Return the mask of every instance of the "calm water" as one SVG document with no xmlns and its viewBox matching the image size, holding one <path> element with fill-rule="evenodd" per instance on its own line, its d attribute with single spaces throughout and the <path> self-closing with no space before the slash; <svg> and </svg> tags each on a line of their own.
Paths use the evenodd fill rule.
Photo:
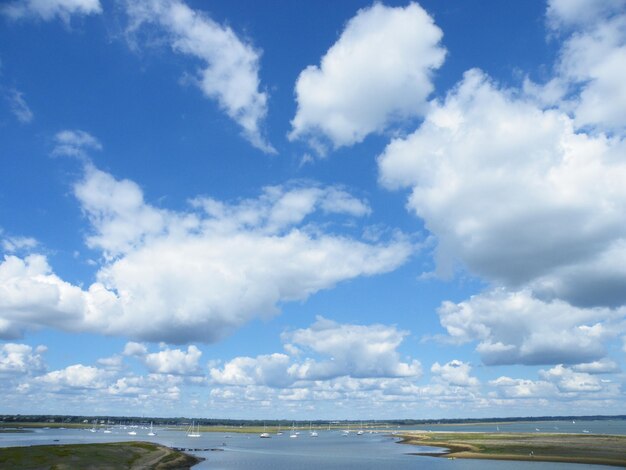
<svg viewBox="0 0 626 470">
<path fill-rule="evenodd" d="M 424 425 L 408 427 L 404 427 L 401 429 L 418 429 L 436 431 L 452 431 L 497 432 L 498 430 L 502 432 L 532 432 L 563 433 L 583 433 L 587 431 L 593 434 L 613 434 L 626 435 L 626 420 L 578 420 L 574 421 L 553 421 L 500 423 L 461 425 Z"/>
<path fill-rule="evenodd" d="M 188 438 L 184 430 L 159 429 L 156 437 L 147 436 L 148 429 L 137 429 L 137 436 L 131 436 L 119 429 L 107 435 L 101 431 L 94 433 L 84 430 L 42 429 L 32 433 L 0 434 L 0 447 L 51 444 L 63 444 L 136 440 L 152 441 L 173 447 L 223 449 L 219 451 L 197 451 L 189 452 L 207 459 L 193 470 L 274 470 L 296 468 L 305 470 L 312 469 L 403 469 L 459 469 L 470 470 L 506 468 L 516 470 L 573 469 L 589 468 L 604 469 L 609 468 L 600 466 L 528 462 L 510 462 L 455 460 L 409 455 L 411 452 L 430 451 L 434 449 L 397 444 L 393 436 L 377 433 L 358 436 L 354 432 L 345 437 L 340 431 L 319 431 L 319 437 L 313 438 L 304 430 L 298 438 L 290 438 L 288 431 L 281 436 L 273 435 L 271 439 L 261 439 L 256 435 L 212 433 L 204 433 L 198 438 Z M 581 432 L 585 430 L 595 433 L 626 434 L 626 421 L 591 421 L 571 422 L 556 421 L 550 422 L 498 424 L 501 432 Z M 439 430 L 485 431 L 496 431 L 496 424 L 463 426 L 420 426 L 420 429 Z"/>
</svg>

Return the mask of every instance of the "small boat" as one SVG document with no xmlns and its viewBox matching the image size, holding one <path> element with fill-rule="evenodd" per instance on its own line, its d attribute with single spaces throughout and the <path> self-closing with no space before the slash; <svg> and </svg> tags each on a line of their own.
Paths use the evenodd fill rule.
<svg viewBox="0 0 626 470">
<path fill-rule="evenodd" d="M 299 433 L 295 431 L 295 422 L 292 426 L 292 430 L 289 437 L 292 438 L 298 438 Z"/>
<path fill-rule="evenodd" d="M 187 431 L 187 437 L 197 438 L 202 436 L 201 435 L 199 431 L 199 423 L 196 430 L 194 421 L 192 421 L 192 425 L 190 427 Z"/>
<path fill-rule="evenodd" d="M 264 423 L 264 432 L 260 434 L 259 438 L 271 438 L 270 434 L 266 431 L 266 426 Z"/>
<path fill-rule="evenodd" d="M 156 434 L 153 430 L 153 424 L 151 421 L 150 429 L 150 433 L 149 431 L 148 436 L 156 436 Z"/>
<path fill-rule="evenodd" d="M 318 437 L 318 433 L 316 431 L 312 430 L 312 424 L 310 421 L 310 436 L 313 437 Z"/>
<path fill-rule="evenodd" d="M 133 430 L 132 430 L 128 432 L 128 435 L 133 435 L 131 436 L 137 435 L 137 432 Z"/>
</svg>

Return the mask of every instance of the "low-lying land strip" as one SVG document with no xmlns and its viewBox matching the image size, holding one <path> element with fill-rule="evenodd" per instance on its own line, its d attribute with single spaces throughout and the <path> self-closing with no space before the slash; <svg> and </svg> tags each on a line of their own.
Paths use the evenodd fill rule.
<svg viewBox="0 0 626 470">
<path fill-rule="evenodd" d="M 408 431 L 400 434 L 403 439 L 402 443 L 443 448 L 446 452 L 423 452 L 418 454 L 452 458 L 545 461 L 608 465 L 626 467 L 626 436 L 582 434 L 512 433 L 452 432 Z"/>
<path fill-rule="evenodd" d="M 0 448 L 0 468 L 7 468 L 24 470 L 37 469 L 56 469 L 60 470 L 81 468 L 82 469 L 108 469 L 153 470 L 188 469 L 203 459 L 183 453 L 158 444 L 143 442 L 124 442 L 118 443 L 32 446 Z"/>
</svg>

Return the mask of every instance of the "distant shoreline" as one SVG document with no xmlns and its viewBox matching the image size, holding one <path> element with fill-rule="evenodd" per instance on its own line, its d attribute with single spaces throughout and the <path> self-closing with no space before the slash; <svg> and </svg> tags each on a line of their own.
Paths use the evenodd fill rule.
<svg viewBox="0 0 626 470">
<path fill-rule="evenodd" d="M 401 438 L 401 444 L 441 448 L 442 452 L 415 452 L 414 455 L 418 455 L 442 458 L 484 459 L 576 463 L 593 464 L 626 467 L 626 436 L 616 435 L 529 433 L 505 433 L 422 431 L 407 431 L 395 435 Z"/>
</svg>

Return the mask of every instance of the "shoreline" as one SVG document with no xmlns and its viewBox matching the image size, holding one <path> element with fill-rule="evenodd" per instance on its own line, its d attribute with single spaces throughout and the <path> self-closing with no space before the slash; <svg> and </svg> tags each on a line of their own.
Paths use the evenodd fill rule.
<svg viewBox="0 0 626 470">
<path fill-rule="evenodd" d="M 39 445 L 10 447 L 0 448 L 0 468 L 54 468 L 60 470 L 79 468 L 95 468 L 93 463 L 102 462 L 101 468 L 137 470 L 173 470 L 177 469 L 188 470 L 205 459 L 162 445 L 151 442 L 137 441 L 128 442 L 69 444 Z"/>
<path fill-rule="evenodd" d="M 395 435 L 401 438 L 400 444 L 439 448 L 442 452 L 410 452 L 414 455 L 453 459 L 475 459 L 553 462 L 591 464 L 626 467 L 626 436 L 617 435 L 567 434 L 502 433 L 426 431 L 409 431 Z"/>
</svg>

